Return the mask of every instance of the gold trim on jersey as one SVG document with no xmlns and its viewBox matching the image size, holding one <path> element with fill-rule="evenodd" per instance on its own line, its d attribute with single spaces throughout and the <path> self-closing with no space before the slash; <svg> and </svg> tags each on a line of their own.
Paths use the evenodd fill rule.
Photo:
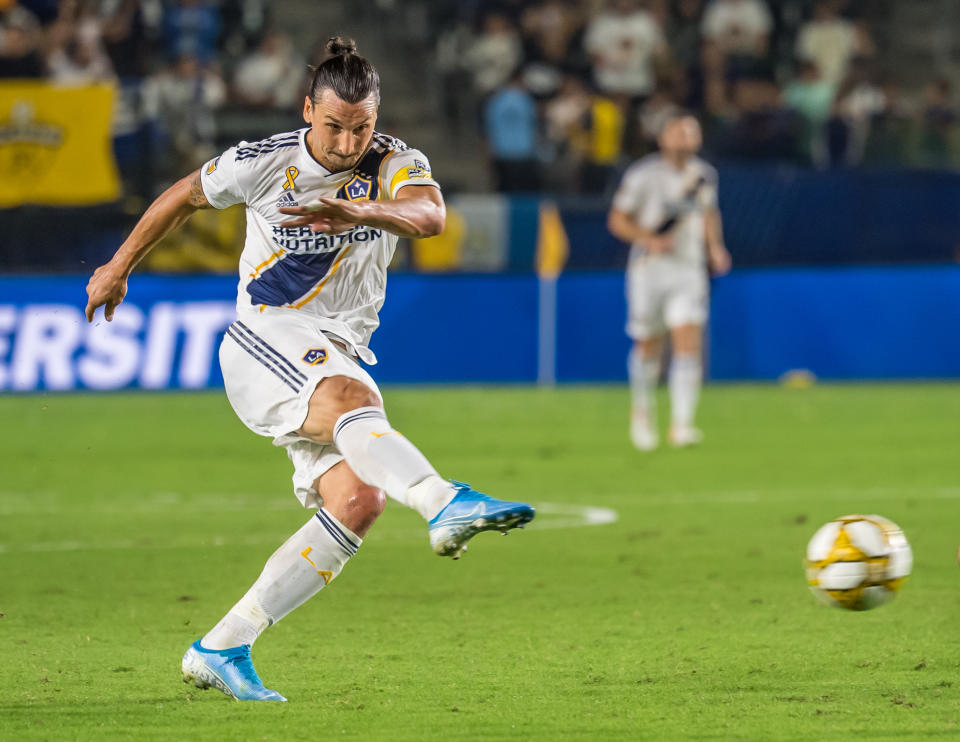
<svg viewBox="0 0 960 742">
<path fill-rule="evenodd" d="M 398 150 L 389 150 L 380 163 L 378 170 L 378 193 L 377 200 L 390 200 L 390 193 L 385 198 L 382 180 L 383 169 L 385 164 Z"/>
<path fill-rule="evenodd" d="M 395 173 L 391 181 L 389 192 L 392 199 L 395 190 L 399 184 L 405 181 L 411 184 L 416 184 L 416 180 L 432 180 L 432 173 L 427 170 L 423 170 L 411 165 L 412 166 L 404 166 Z M 411 171 L 418 172 L 415 176 Z M 432 183 L 427 184 L 432 185 Z"/>
<path fill-rule="evenodd" d="M 317 285 L 308 295 L 295 304 L 289 304 L 293 309 L 300 309 L 318 295 L 326 284 L 336 273 L 342 261 L 353 246 L 352 244 L 346 246 L 336 259 L 330 271 Z"/>
<path fill-rule="evenodd" d="M 260 271 L 269 265 L 275 260 L 280 258 L 286 252 L 283 248 L 274 253 L 266 260 L 259 264 L 249 276 L 252 279 L 258 279 L 260 276 Z"/>
</svg>

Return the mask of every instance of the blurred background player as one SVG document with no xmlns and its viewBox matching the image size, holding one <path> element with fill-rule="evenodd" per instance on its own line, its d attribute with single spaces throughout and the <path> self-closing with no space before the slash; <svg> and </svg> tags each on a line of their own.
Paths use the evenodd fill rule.
<svg viewBox="0 0 960 742">
<path fill-rule="evenodd" d="M 644 452 L 655 449 L 659 443 L 656 421 L 655 389 L 659 380 L 665 333 L 670 332 L 672 352 L 669 379 L 671 418 L 668 439 L 673 446 L 688 446 L 700 442 L 703 434 L 693 425 L 702 377 L 702 332 L 708 313 L 708 273 L 721 276 L 730 270 L 731 258 L 723 243 L 720 214 L 717 204 L 717 177 L 715 169 L 697 156 L 703 140 L 698 120 L 686 114 L 667 120 L 659 137 L 660 152 L 641 159 L 627 170 L 614 197 L 607 224 L 614 235 L 632 245 L 627 271 L 628 335 L 634 340 L 628 363 L 632 402 L 630 432 L 633 445 Z"/>
</svg>

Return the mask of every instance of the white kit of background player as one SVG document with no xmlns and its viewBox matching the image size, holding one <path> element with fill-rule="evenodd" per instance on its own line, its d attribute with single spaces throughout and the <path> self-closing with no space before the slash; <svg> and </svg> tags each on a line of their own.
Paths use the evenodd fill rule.
<svg viewBox="0 0 960 742">
<path fill-rule="evenodd" d="M 656 419 L 655 389 L 660 375 L 665 334 L 671 333 L 672 359 L 669 377 L 671 416 L 668 441 L 677 447 L 699 443 L 703 434 L 693 425 L 702 379 L 702 334 L 709 307 L 708 266 L 716 276 L 728 272 L 731 259 L 723 243 L 720 215 L 717 205 L 717 177 L 715 169 L 697 156 L 702 140 L 699 124 L 692 116 L 679 116 L 667 122 L 659 138 L 660 152 L 641 159 L 628 168 L 615 195 L 608 218 L 609 230 L 617 237 L 632 244 L 627 270 L 628 334 L 634 342 L 628 362 L 632 401 L 630 432 L 633 443 L 641 451 L 655 450 L 659 443 Z"/>
<path fill-rule="evenodd" d="M 368 346 L 385 295 L 386 271 L 399 237 L 438 234 L 444 225 L 444 202 L 424 154 L 374 130 L 379 102 L 379 77 L 370 62 L 356 54 L 353 41 L 329 40 L 329 58 L 315 69 L 303 112 L 308 128 L 233 147 L 166 191 L 152 204 L 112 260 L 97 270 L 88 285 L 88 320 L 101 305 L 108 321 L 126 293 L 126 280 L 135 265 L 164 235 L 200 208 L 246 204 L 247 236 L 241 259 L 236 322 L 229 327 L 219 352 L 227 395 L 238 416 L 251 429 L 285 448 L 294 466 L 294 489 L 304 506 L 317 507 L 317 513 L 270 557 L 257 581 L 212 630 L 191 645 L 182 659 L 183 679 L 202 688 L 214 687 L 239 700 L 286 700 L 277 692 L 264 687 L 251 662 L 251 646 L 261 632 L 316 594 L 338 575 L 384 507 L 384 493 L 419 512 L 429 524 L 430 542 L 436 554 L 458 558 L 471 537 L 485 529 L 505 532 L 534 518 L 530 505 L 493 499 L 462 484 L 442 479 L 421 452 L 388 424 L 378 386 L 358 362 L 377 362 Z"/>
</svg>

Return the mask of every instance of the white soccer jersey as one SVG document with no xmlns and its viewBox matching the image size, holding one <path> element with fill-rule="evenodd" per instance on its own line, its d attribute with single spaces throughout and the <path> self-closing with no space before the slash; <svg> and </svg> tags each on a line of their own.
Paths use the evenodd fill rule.
<svg viewBox="0 0 960 742">
<path fill-rule="evenodd" d="M 643 158 L 628 168 L 613 199 L 613 208 L 630 214 L 643 229 L 667 232 L 672 240 L 672 249 L 666 253 L 646 256 L 646 247 L 641 241 L 633 244 L 630 261 L 633 265 L 639 258 L 703 267 L 706 259 L 704 227 L 706 210 L 717 206 L 717 174 L 715 169 L 700 158 L 690 158 L 682 170 L 677 169 L 658 153 Z"/>
<path fill-rule="evenodd" d="M 241 317 L 273 307 L 305 317 L 320 330 L 344 340 L 365 363 L 377 363 L 367 345 L 379 322 L 378 314 L 385 297 L 387 269 L 399 238 L 385 230 L 362 226 L 332 236 L 310 231 L 309 227 L 283 228 L 278 224 L 292 218 L 279 212 L 279 208 L 312 204 L 320 197 L 338 197 L 355 201 L 393 199 L 403 185 L 439 186 L 432 178 L 429 162 L 423 153 L 386 134 L 374 133 L 370 148 L 353 169 L 332 173 L 311 156 L 304 139 L 309 127 L 252 143 L 241 142 L 201 167 L 201 180 L 206 199 L 218 210 L 239 203 L 246 204 L 247 228 L 245 244 L 240 258 L 237 309 Z"/>
</svg>

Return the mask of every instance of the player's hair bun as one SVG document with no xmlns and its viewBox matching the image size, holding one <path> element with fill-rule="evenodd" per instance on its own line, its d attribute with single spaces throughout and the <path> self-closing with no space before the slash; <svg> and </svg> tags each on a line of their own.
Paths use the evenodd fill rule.
<svg viewBox="0 0 960 742">
<path fill-rule="evenodd" d="M 310 87 L 310 98 L 315 103 L 320 100 L 324 89 L 332 89 L 337 96 L 348 103 L 357 103 L 372 94 L 376 95 L 378 105 L 380 84 L 378 73 L 371 63 L 356 52 L 356 44 L 353 39 L 338 36 L 329 38 L 326 44 L 327 57 L 314 69 Z"/>
<path fill-rule="evenodd" d="M 345 56 L 352 54 L 356 54 L 357 48 L 356 42 L 353 39 L 338 36 L 329 38 L 326 44 L 326 51 L 330 57 Z"/>
</svg>

